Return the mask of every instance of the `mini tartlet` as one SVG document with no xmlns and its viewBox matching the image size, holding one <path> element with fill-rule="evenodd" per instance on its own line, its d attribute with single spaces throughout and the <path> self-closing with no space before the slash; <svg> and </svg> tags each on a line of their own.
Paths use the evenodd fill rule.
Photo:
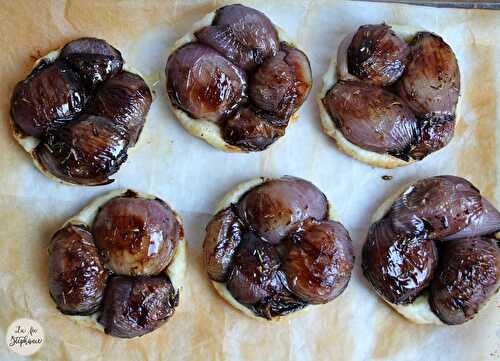
<svg viewBox="0 0 500 361">
<path fill-rule="evenodd" d="M 80 324 L 117 337 L 127 338 L 141 336 L 158 328 L 172 316 L 179 303 L 186 268 L 187 246 L 181 219 L 169 205 L 157 197 L 127 189 L 113 191 L 95 199 L 67 222 L 53 235 L 49 250 L 49 293 L 61 312 Z"/>
<path fill-rule="evenodd" d="M 217 293 L 230 304 L 251 318 L 277 320 L 304 312 L 312 305 L 328 303 L 340 295 L 348 285 L 354 262 L 352 243 L 348 233 L 341 223 L 334 221 L 333 211 L 324 194 L 311 183 L 299 178 L 286 176 L 278 179 L 262 178 L 252 179 L 237 186 L 225 195 L 216 208 L 212 219 L 208 225 L 203 247 L 205 267 Z"/>
<path fill-rule="evenodd" d="M 363 248 L 362 266 L 365 275 L 382 299 L 404 317 L 417 324 L 461 324 L 473 318 L 500 288 L 500 213 L 490 202 L 486 200 L 472 184 L 462 178 L 451 176 L 438 176 L 424 179 L 408 185 L 385 200 L 373 215 L 366 243 Z"/>
<path fill-rule="evenodd" d="M 71 185 L 102 185 L 113 182 L 109 177 L 118 171 L 120 167 L 127 159 L 128 150 L 133 148 L 139 140 L 152 100 L 150 89 L 141 76 L 124 61 L 119 51 L 103 40 L 94 38 L 79 38 L 68 43 L 64 46 L 51 52 L 35 61 L 32 71 L 27 78 L 16 85 L 11 100 L 11 125 L 14 138 L 31 157 L 36 167 L 47 177 L 58 182 Z"/>
<path fill-rule="evenodd" d="M 308 58 L 303 52 L 296 48 L 292 41 L 260 11 L 238 4 L 222 7 L 208 14 L 201 20 L 193 25 L 193 30 L 177 41 L 170 51 L 165 73 L 169 103 L 176 118 L 191 135 L 202 139 L 218 149 L 230 152 L 247 152 L 264 150 L 284 135 L 289 120 L 297 119 L 297 111 L 308 96 L 312 83 L 312 75 Z"/>
<path fill-rule="evenodd" d="M 323 86 L 317 97 L 323 131 L 336 142 L 337 147 L 346 154 L 369 165 L 385 168 L 395 168 L 413 163 L 446 146 L 453 137 L 455 122 L 459 120 L 460 96 L 460 75 L 458 64 L 451 48 L 437 35 L 412 26 L 379 24 L 381 25 L 363 25 L 355 32 L 347 35 L 340 44 L 336 56 L 332 58 L 328 69 L 323 78 Z"/>
</svg>

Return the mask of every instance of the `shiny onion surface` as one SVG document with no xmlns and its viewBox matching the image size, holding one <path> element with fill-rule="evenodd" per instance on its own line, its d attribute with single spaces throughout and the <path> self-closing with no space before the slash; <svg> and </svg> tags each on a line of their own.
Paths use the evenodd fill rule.
<svg viewBox="0 0 500 361">
<path fill-rule="evenodd" d="M 500 213 L 493 205 L 480 195 L 479 191 L 465 179 L 453 176 L 437 176 L 418 181 L 406 189 L 394 202 L 383 218 L 371 225 L 363 250 L 362 268 L 365 275 L 377 292 L 387 301 L 394 304 L 410 304 L 424 292 L 430 291 L 430 305 L 432 310 L 444 324 L 461 324 L 471 319 L 500 287 L 500 249 L 493 233 L 500 231 Z"/>
<path fill-rule="evenodd" d="M 73 315 L 91 315 L 99 312 L 97 320 L 104 328 L 104 332 L 117 337 L 126 338 L 141 336 L 158 328 L 172 316 L 179 302 L 179 290 L 175 288 L 166 272 L 176 252 L 176 248 L 183 237 L 182 225 L 173 210 L 165 203 L 159 199 L 143 198 L 133 191 L 129 190 L 120 195 L 110 199 L 99 208 L 91 226 L 78 224 L 73 220 L 54 234 L 49 250 L 49 292 L 61 313 Z"/>
<path fill-rule="evenodd" d="M 453 138 L 455 126 L 455 113 L 460 91 L 460 75 L 457 61 L 451 48 L 437 35 L 427 32 L 418 32 L 409 45 L 386 24 L 378 25 L 363 25 L 352 35 L 346 37 L 339 46 L 337 70 L 339 81 L 330 88 L 323 99 L 323 103 L 334 124 L 348 141 L 364 149 L 381 154 L 389 154 L 405 161 L 420 160 L 432 153 L 445 147 Z"/>
<path fill-rule="evenodd" d="M 100 185 L 112 182 L 110 178 L 127 158 L 128 148 L 134 146 L 142 129 L 152 101 L 150 90 L 141 77 L 123 70 L 123 60 L 119 51 L 103 40 L 94 38 L 82 38 L 66 43 L 55 60 L 41 59 L 30 75 L 16 85 L 11 100 L 11 117 L 14 124 L 15 135 L 20 139 L 30 136 L 39 139 L 39 144 L 31 154 L 43 171 L 52 175 L 64 182 L 82 185 Z"/>
<path fill-rule="evenodd" d="M 323 193 L 311 183 L 299 178 L 286 176 L 281 178 L 269 180 L 249 190 L 235 203 L 217 213 L 207 227 L 203 247 L 206 271 L 213 281 L 226 283 L 227 289 L 238 302 L 247 307 L 257 316 L 269 319 L 296 311 L 310 304 L 328 303 L 342 293 L 349 281 L 354 261 L 352 243 L 347 231 L 340 223 L 328 220 L 328 203 Z"/>
<path fill-rule="evenodd" d="M 196 40 L 178 48 L 170 55 L 166 66 L 167 92 L 173 106 L 187 113 L 194 121 L 207 120 L 216 123 L 220 130 L 220 135 L 225 142 L 246 152 L 264 150 L 284 134 L 289 120 L 308 97 L 312 83 L 312 75 L 309 60 L 303 52 L 284 42 L 279 41 L 277 31 L 271 21 L 261 12 L 242 5 L 236 4 L 222 7 L 217 10 L 212 24 L 199 29 L 195 33 Z"/>
</svg>

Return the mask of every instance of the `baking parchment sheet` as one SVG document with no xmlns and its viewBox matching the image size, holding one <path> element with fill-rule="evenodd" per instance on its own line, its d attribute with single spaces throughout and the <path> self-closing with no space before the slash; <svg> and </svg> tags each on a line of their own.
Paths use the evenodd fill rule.
<svg viewBox="0 0 500 361">
<path fill-rule="evenodd" d="M 491 11 L 441 9 L 381 3 L 318 1 L 254 1 L 246 3 L 263 11 L 305 50 L 311 61 L 315 84 L 308 100 L 301 110 L 299 121 L 290 125 L 285 136 L 268 150 L 257 154 L 226 154 L 189 135 L 175 120 L 167 104 L 164 84 L 159 80 L 165 66 L 168 48 L 191 27 L 192 22 L 225 3 L 204 1 L 4 1 L 0 4 L 0 103 L 0 360 L 16 360 L 22 358 L 7 351 L 4 340 L 7 327 L 14 319 L 27 317 L 37 320 L 45 330 L 45 342 L 40 351 L 31 357 L 37 360 L 377 360 L 492 360 L 500 358 L 500 299 L 498 295 L 476 319 L 461 326 L 447 327 L 413 325 L 398 315 L 376 297 L 361 274 L 360 250 L 365 238 L 370 215 L 383 199 L 409 181 L 437 174 L 454 174 L 467 177 L 496 205 L 500 207 L 499 165 L 500 13 Z M 340 219 L 350 232 L 355 246 L 356 264 L 349 287 L 339 298 L 324 306 L 314 307 L 304 316 L 278 322 L 254 321 L 233 309 L 214 292 L 202 267 L 201 244 L 210 213 L 220 197 L 239 182 L 258 176 L 280 176 L 284 174 L 299 176 L 314 182 L 331 200 Z M 416 25 L 438 33 L 452 46 L 458 58 L 462 75 L 463 107 L 453 141 L 443 150 L 414 165 L 395 170 L 375 169 L 343 155 L 321 131 L 316 100 L 320 79 L 343 36 L 365 23 L 384 22 Z M 47 246 L 52 234 L 63 222 L 96 196 L 120 187 L 129 187 L 154 194 L 168 201 L 183 217 L 189 242 L 189 263 L 180 306 L 167 324 L 145 337 L 128 340 L 111 337 L 79 325 L 56 310 L 47 290 Z M 79 36 L 94 36 L 106 39 L 123 52 L 126 60 L 140 71 L 153 86 L 155 97 L 140 143 L 110 185 L 94 188 L 74 187 L 57 184 L 41 175 L 11 135 L 8 120 L 10 96 L 15 83 L 28 75 L 33 59 Z M 393 176 L 391 181 L 382 180 L 383 175 Z"/>
</svg>

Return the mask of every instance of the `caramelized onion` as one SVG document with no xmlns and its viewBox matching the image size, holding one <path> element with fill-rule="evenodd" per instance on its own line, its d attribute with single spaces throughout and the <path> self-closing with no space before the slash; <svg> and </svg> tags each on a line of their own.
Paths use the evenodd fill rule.
<svg viewBox="0 0 500 361">
<path fill-rule="evenodd" d="M 347 50 L 347 63 L 349 72 L 362 80 L 378 86 L 386 86 L 392 84 L 402 75 L 408 60 L 409 51 L 409 47 L 405 41 L 395 34 L 391 27 L 384 24 L 377 25 L 364 25 L 360 27 L 354 35 L 350 44 Z"/>
<path fill-rule="evenodd" d="M 390 153 L 407 160 L 407 153 L 418 136 L 418 127 L 416 118 L 411 111 L 400 98 L 386 90 L 371 85 L 358 82 L 345 82 L 341 81 L 334 85 L 328 92 L 323 100 L 325 107 L 341 132 L 349 141 L 365 149 L 379 153 Z"/>
<path fill-rule="evenodd" d="M 223 7 L 217 10 L 216 15 L 212 24 L 201 29 L 194 34 L 198 40 L 212 47 L 241 68 L 245 70 L 250 70 L 262 63 L 264 59 L 275 54 L 278 49 L 278 34 L 272 23 L 265 14 L 255 9 L 238 4 Z"/>
<path fill-rule="evenodd" d="M 482 212 L 478 216 L 470 219 L 469 224 L 458 232 L 444 238 L 446 240 L 452 240 L 464 238 L 472 238 L 491 234 L 500 231 L 500 213 L 488 200 L 481 196 Z"/>
<path fill-rule="evenodd" d="M 135 277 L 117 276 L 111 277 L 107 286 L 101 315 L 99 321 L 103 326 L 106 334 L 124 338 L 130 338 L 140 336 L 153 331 L 166 322 L 173 314 L 179 300 L 179 295 L 173 287 L 168 277 L 163 275 L 154 277 L 144 276 Z"/>
<path fill-rule="evenodd" d="M 418 32 L 411 43 L 410 59 L 403 75 L 397 84 L 397 91 L 401 98 L 406 101 L 415 114 L 420 117 L 428 117 L 432 115 L 454 115 L 460 91 L 460 75 L 457 61 L 452 49 L 444 41 L 441 37 L 429 32 Z"/>
<path fill-rule="evenodd" d="M 206 235 L 203 243 L 204 261 L 206 269 L 210 278 L 215 281 L 226 282 L 234 253 L 241 241 L 242 226 L 231 208 L 227 208 L 215 215 L 206 228 Z"/>
<path fill-rule="evenodd" d="M 70 183 L 85 185 L 100 185 L 113 182 L 108 177 L 117 172 L 120 166 L 127 158 L 128 136 L 124 128 L 113 123 L 110 119 L 96 116 L 83 116 L 56 132 L 50 133 L 46 140 L 38 145 L 33 153 L 42 167 L 58 178 Z"/>
<path fill-rule="evenodd" d="M 129 135 L 130 142 L 129 147 L 135 145 L 143 127 L 152 102 L 152 97 L 148 86 L 140 76 L 126 71 L 123 71 L 102 83 L 96 92 L 89 106 L 88 112 L 92 114 L 106 117 L 113 120 L 118 124 L 126 128 Z"/>
<path fill-rule="evenodd" d="M 393 229 L 389 218 L 385 218 L 371 225 L 362 253 L 362 266 L 364 274 L 379 294 L 390 303 L 397 304 L 407 304 L 412 302 L 430 283 L 434 275 L 437 264 L 437 251 L 433 241 L 425 240 L 417 236 L 400 234 L 396 233 Z"/>
<path fill-rule="evenodd" d="M 326 303 L 334 299 L 346 288 L 349 281 L 354 262 L 352 242 L 347 231 L 340 223 L 332 221 L 322 221 L 306 220 L 299 230 L 292 234 L 286 242 L 286 253 L 283 268 L 287 276 L 290 289 L 303 300 L 312 304 Z"/>
<path fill-rule="evenodd" d="M 250 79 L 249 88 L 249 96 L 252 102 L 261 109 L 280 118 L 287 119 L 301 106 L 308 96 L 312 83 L 312 74 L 308 58 L 303 52 L 282 42 L 280 51 L 275 55 L 266 59 L 262 65 L 258 67 L 256 71 Z"/>
<path fill-rule="evenodd" d="M 92 229 L 97 246 L 103 254 L 107 264 L 115 273 L 125 275 L 154 275 L 163 271 L 173 258 L 175 248 L 182 233 L 182 228 L 169 206 L 158 199 L 148 199 L 135 197 L 131 195 L 113 198 L 100 209 L 94 221 Z"/>
<path fill-rule="evenodd" d="M 431 285 L 430 304 L 436 315 L 446 324 L 460 324 L 472 319 L 493 294 L 497 292 L 500 286 L 500 250 L 496 244 L 496 240 L 485 238 L 475 238 L 450 241 L 443 244 L 440 250 L 440 258 L 438 271 Z"/>
<path fill-rule="evenodd" d="M 60 230 L 53 236 L 49 250 L 49 291 L 59 310 L 66 314 L 88 315 L 93 313 L 100 308 L 108 275 L 101 261 L 92 235 L 85 226 L 70 224 Z"/>
<path fill-rule="evenodd" d="M 119 72 L 122 68 L 123 64 L 123 60 L 120 52 L 105 41 L 101 39 L 93 38 L 80 38 L 66 44 L 61 51 L 60 57 L 64 59 L 70 64 L 73 69 L 79 73 L 90 87 L 93 88 L 103 81 Z"/>
<path fill-rule="evenodd" d="M 246 75 L 243 71 L 210 47 L 197 43 L 190 43 L 183 46 L 170 55 L 166 66 L 167 82 L 167 89 L 171 102 L 190 114 L 193 118 L 204 118 L 214 121 L 218 121 L 233 112 L 246 98 Z"/>
<path fill-rule="evenodd" d="M 438 176 L 424 179 L 417 182 L 408 188 L 393 204 L 389 214 L 395 231 L 410 234 L 425 234 L 431 239 L 439 239 L 456 233 L 467 226 L 472 220 L 480 216 L 482 209 L 481 197 L 477 189 L 470 183 L 462 178 L 451 176 Z"/>
<path fill-rule="evenodd" d="M 272 144 L 279 138 L 284 135 L 287 122 L 276 119 L 255 108 L 247 106 L 243 106 L 232 116 L 226 121 L 222 130 L 223 139 L 228 143 L 236 146 L 245 151 L 257 151 L 264 150 Z"/>
<path fill-rule="evenodd" d="M 262 301 L 272 296 L 273 294 L 282 290 L 283 286 L 277 273 L 281 263 L 277 252 L 273 246 L 268 243 L 263 241 L 252 232 L 248 232 L 243 235 L 243 239 L 240 246 L 237 250 L 233 260 L 233 266 L 227 284 L 227 288 L 236 300 L 244 304 L 254 304 Z"/>
<path fill-rule="evenodd" d="M 420 160 L 424 158 L 431 153 L 436 151 L 446 146 L 453 138 L 455 126 L 455 122 L 453 117 L 446 115 L 442 116 L 436 115 L 421 120 L 419 126 L 420 134 L 419 138 L 414 147 L 409 151 L 412 158 Z"/>
<path fill-rule="evenodd" d="M 84 107 L 87 96 L 82 82 L 78 74 L 62 61 L 56 61 L 50 64 L 44 61 L 24 80 L 18 83 L 15 88 L 11 100 L 11 115 L 14 122 L 26 135 L 40 138 L 45 136 L 49 131 L 62 127 L 75 117 Z"/>
<path fill-rule="evenodd" d="M 241 199 L 237 205 L 237 210 L 238 214 L 245 224 L 249 226 L 267 241 L 273 244 L 279 243 L 287 234 L 291 230 L 301 222 L 308 218 L 313 218 L 318 220 L 322 220 L 327 216 L 328 208 L 327 200 L 324 194 L 315 186 L 311 183 L 302 179 L 293 177 L 286 176 L 281 178 L 268 181 L 263 184 L 252 189 Z"/>
</svg>

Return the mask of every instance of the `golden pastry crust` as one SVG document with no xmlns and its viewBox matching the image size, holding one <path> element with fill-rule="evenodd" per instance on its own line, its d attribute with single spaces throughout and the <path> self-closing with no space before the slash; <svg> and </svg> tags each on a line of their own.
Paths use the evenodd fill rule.
<svg viewBox="0 0 500 361">
<path fill-rule="evenodd" d="M 317 101 L 320 111 L 321 126 L 324 132 L 335 141 L 336 145 L 341 151 L 349 156 L 362 162 L 377 167 L 391 169 L 408 165 L 416 162 L 413 159 L 406 161 L 386 153 L 382 154 L 370 151 L 362 148 L 349 141 L 336 126 L 323 103 L 323 99 L 328 91 L 337 81 L 339 72 L 337 59 L 338 53 L 337 56 L 333 57 L 330 63 L 327 71 L 322 78 L 323 85 L 317 97 Z M 423 29 L 405 25 L 393 24 L 388 24 L 395 32 L 407 42 L 410 42 L 414 35 L 419 31 L 423 31 Z M 461 95 L 459 97 L 455 113 L 455 121 L 458 122 L 460 113 Z M 354 33 L 349 33 L 343 40 L 339 48 L 343 46 L 342 44 L 353 38 Z M 355 79 L 357 78 L 349 73 L 348 79 Z M 347 78 L 340 78 L 340 80 L 347 80 Z M 463 79 L 460 80 L 463 88 Z"/>
</svg>

